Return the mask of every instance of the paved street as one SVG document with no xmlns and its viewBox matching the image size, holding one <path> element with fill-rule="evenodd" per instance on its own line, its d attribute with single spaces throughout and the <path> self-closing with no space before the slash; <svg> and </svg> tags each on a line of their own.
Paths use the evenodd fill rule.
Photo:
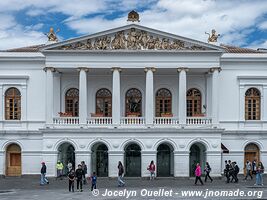
<svg viewBox="0 0 267 200">
<path fill-rule="evenodd" d="M 126 199 L 128 195 L 128 199 L 196 199 L 258 199 L 262 197 L 261 199 L 267 199 L 267 187 L 254 187 L 254 180 L 243 181 L 243 177 L 240 177 L 239 183 L 234 183 L 226 184 L 223 179 L 215 179 L 212 183 L 208 182 L 202 186 L 194 186 L 194 179 L 175 179 L 171 178 L 167 179 L 160 179 L 153 181 L 137 179 L 126 179 L 126 187 L 118 189 L 116 179 L 98 179 L 98 189 L 100 189 L 93 194 L 97 195 L 99 191 L 99 194 L 96 198 L 89 190 L 89 185 L 84 186 L 84 192 L 79 192 L 69 193 L 67 179 L 61 180 L 55 180 L 54 178 L 50 178 L 50 185 L 40 186 L 38 177 L 24 177 L 22 178 L 0 178 L 0 200 L 20 200 L 24 199 L 33 200 L 48 200 L 85 199 L 95 200 L 102 199 L 100 200 L 109 199 Z M 206 191 L 216 192 L 214 191 L 233 191 L 237 192 L 244 191 L 245 195 L 250 195 L 255 194 L 254 196 L 238 197 L 234 196 L 230 197 L 222 197 L 216 196 L 204 198 Z M 182 191 L 203 191 L 202 197 L 182 197 Z M 107 188 L 110 196 L 103 196 L 106 192 Z M 123 196 L 119 197 L 113 197 L 119 194 Z M 117 192 L 121 190 L 121 194 Z"/>
</svg>

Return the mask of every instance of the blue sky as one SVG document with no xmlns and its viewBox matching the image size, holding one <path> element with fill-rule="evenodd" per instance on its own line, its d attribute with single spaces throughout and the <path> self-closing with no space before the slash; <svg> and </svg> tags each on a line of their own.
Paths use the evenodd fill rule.
<svg viewBox="0 0 267 200">
<path fill-rule="evenodd" d="M 57 29 L 61 29 L 57 36 L 62 40 L 93 33 L 104 30 L 126 25 L 127 13 L 133 9 L 139 12 L 141 20 L 140 24 L 146 26 L 168 32 L 206 42 L 207 38 L 205 32 L 215 28 L 221 35 L 219 43 L 252 48 L 267 48 L 267 0 L 59 0 L 0 0 L 0 49 L 5 49 L 46 43 L 47 39 L 45 35 L 51 26 Z"/>
</svg>

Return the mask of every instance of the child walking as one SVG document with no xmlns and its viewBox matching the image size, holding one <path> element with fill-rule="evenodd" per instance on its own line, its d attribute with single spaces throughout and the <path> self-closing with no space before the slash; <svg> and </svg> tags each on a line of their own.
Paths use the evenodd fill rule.
<svg viewBox="0 0 267 200">
<path fill-rule="evenodd" d="M 96 190 L 97 179 L 96 172 L 93 172 L 92 176 L 91 177 L 91 190 L 92 192 L 95 188 Z"/>
</svg>

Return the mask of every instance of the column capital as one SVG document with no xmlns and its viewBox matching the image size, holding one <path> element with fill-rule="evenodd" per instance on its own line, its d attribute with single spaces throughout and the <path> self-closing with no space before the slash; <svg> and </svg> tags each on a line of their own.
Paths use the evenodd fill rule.
<svg viewBox="0 0 267 200">
<path fill-rule="evenodd" d="M 220 68 L 222 67 L 213 67 L 209 69 L 209 72 L 213 73 L 214 71 L 218 70 L 219 73 L 222 69 Z"/>
<path fill-rule="evenodd" d="M 57 71 L 56 68 L 52 67 L 45 67 L 42 69 L 46 72 L 50 70 L 52 72 L 56 72 Z"/>
<path fill-rule="evenodd" d="M 83 70 L 83 71 L 88 72 L 89 70 L 89 68 L 85 67 L 78 67 L 77 70 L 79 72 Z"/>
<path fill-rule="evenodd" d="M 189 70 L 189 68 L 185 67 L 179 67 L 178 69 L 177 67 L 177 72 L 180 72 L 184 70 L 186 72 L 190 71 Z"/>
<path fill-rule="evenodd" d="M 144 71 L 147 72 L 150 70 L 153 72 L 156 72 L 156 68 L 154 67 L 146 67 L 145 66 Z"/>
<path fill-rule="evenodd" d="M 116 69 L 117 70 L 120 72 L 123 70 L 119 67 L 112 67 L 111 70 L 113 73 Z"/>
</svg>

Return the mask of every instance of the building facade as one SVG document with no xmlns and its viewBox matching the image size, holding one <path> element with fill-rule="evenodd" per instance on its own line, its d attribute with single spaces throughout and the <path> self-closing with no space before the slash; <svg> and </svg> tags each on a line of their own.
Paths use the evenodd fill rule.
<svg viewBox="0 0 267 200">
<path fill-rule="evenodd" d="M 188 177 L 193 175 L 193 167 L 198 161 L 203 166 L 207 160 L 211 164 L 213 176 L 221 176 L 224 166 L 224 160 L 229 159 L 237 162 L 242 169 L 246 159 L 267 162 L 267 54 L 260 51 L 202 42 L 153 29 L 132 23 L 128 25 L 98 33 L 60 42 L 50 42 L 49 44 L 9 50 L 0 52 L 0 175 L 10 176 L 39 174 L 41 161 L 47 162 L 48 176 L 56 176 L 56 161 L 61 160 L 66 168 L 68 161 L 76 165 L 84 160 L 87 164 L 89 173 L 96 171 L 98 176 L 109 177 L 117 176 L 117 161 L 122 161 L 125 167 L 126 176 L 137 177 L 149 177 L 147 167 L 151 160 L 155 160 L 158 177 Z"/>
</svg>

